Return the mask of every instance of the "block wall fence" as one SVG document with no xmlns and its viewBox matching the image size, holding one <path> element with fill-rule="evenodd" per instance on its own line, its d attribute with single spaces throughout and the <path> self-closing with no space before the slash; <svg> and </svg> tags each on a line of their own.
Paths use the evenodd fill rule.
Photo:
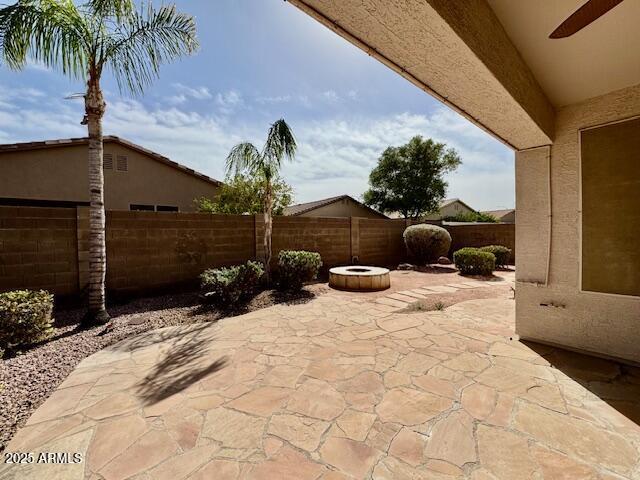
<svg viewBox="0 0 640 480">
<path fill-rule="evenodd" d="M 207 268 L 238 264 L 250 259 L 264 260 L 263 238 L 264 224 L 262 215 L 248 216 L 187 213 L 109 211 L 106 218 L 107 266 L 107 287 L 111 292 L 135 294 L 178 286 L 196 285 L 199 274 Z M 74 295 L 84 291 L 88 278 L 88 207 L 65 208 L 17 207 L 0 206 L 0 291 L 22 288 L 45 289 L 59 295 Z M 355 258 L 361 264 L 392 267 L 407 259 L 401 233 L 412 221 L 354 218 L 274 217 L 273 238 L 274 263 L 279 250 L 300 249 L 320 252 L 325 267 L 351 264 Z M 452 251 L 463 246 L 480 246 L 490 244 L 502 244 L 515 251 L 515 226 L 511 224 L 474 224 L 446 226 L 453 238 Z"/>
</svg>

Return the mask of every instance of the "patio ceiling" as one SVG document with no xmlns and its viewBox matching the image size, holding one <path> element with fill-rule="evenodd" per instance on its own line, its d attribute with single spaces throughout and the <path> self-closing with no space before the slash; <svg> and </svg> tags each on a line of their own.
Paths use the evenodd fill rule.
<svg viewBox="0 0 640 480">
<path fill-rule="evenodd" d="M 640 64 L 637 48 L 640 44 L 640 29 L 637 24 L 640 17 L 640 1 L 634 0 L 625 1 L 582 30 L 567 38 L 554 40 L 548 38 L 550 33 L 585 2 L 585 0 L 539 0 L 533 1 L 487 0 L 546 94 L 556 107 L 571 104 L 640 83 Z"/>
<path fill-rule="evenodd" d="M 448 0 L 349 0 L 288 0 L 293 4 L 429 93 L 450 106 L 481 127 L 515 149 L 523 149 L 552 143 L 554 124 L 554 109 L 510 39 L 486 0 L 455 2 Z"/>
</svg>

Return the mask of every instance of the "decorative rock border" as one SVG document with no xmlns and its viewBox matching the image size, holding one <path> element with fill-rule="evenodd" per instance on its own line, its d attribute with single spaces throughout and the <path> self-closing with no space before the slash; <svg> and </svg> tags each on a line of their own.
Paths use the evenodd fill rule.
<svg viewBox="0 0 640 480">
<path fill-rule="evenodd" d="M 335 289 L 354 291 L 376 291 L 388 289 L 390 286 L 390 279 L 389 270 L 385 268 L 366 266 L 348 266 L 346 267 L 337 267 L 330 269 L 329 286 Z"/>
</svg>

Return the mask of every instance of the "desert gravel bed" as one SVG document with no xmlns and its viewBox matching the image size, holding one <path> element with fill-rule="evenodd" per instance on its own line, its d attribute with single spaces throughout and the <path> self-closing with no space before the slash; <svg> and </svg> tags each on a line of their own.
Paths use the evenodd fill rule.
<svg viewBox="0 0 640 480">
<path fill-rule="evenodd" d="M 21 354 L 0 360 L 0 452 L 4 450 L 7 444 L 18 428 L 24 425 L 29 417 L 64 380 L 82 359 L 125 338 L 145 331 L 179 324 L 216 321 L 224 317 L 245 313 L 283 302 L 295 303 L 307 301 L 327 289 L 319 284 L 306 287 L 300 294 L 283 295 L 270 291 L 261 292 L 240 310 L 225 312 L 201 308 L 197 293 L 188 293 L 140 299 L 126 304 L 110 307 L 109 311 L 113 320 L 111 328 L 99 327 L 83 330 L 77 328 L 83 310 L 68 310 L 55 312 L 55 331 L 49 341 L 25 351 Z"/>
</svg>

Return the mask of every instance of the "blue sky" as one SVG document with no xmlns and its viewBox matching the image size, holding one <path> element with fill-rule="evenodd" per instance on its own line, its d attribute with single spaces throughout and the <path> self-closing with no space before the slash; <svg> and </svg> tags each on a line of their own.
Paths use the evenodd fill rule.
<svg viewBox="0 0 640 480">
<path fill-rule="evenodd" d="M 381 152 L 389 145 L 401 145 L 417 134 L 444 142 L 458 150 L 464 164 L 449 177 L 449 197 L 459 197 L 477 209 L 507 208 L 514 207 L 514 168 L 512 151 L 369 56 L 282 0 L 193 0 L 177 2 L 179 8 L 196 16 L 201 48 L 196 55 L 162 68 L 161 78 L 138 99 L 120 95 L 109 77 L 104 82 L 108 104 L 104 133 L 119 135 L 218 179 L 224 178 L 224 160 L 231 146 L 241 141 L 251 141 L 260 147 L 270 123 L 283 116 L 292 127 L 300 145 L 296 163 L 285 166 L 284 177 L 294 187 L 296 203 L 347 193 L 358 199 L 367 187 L 368 175 Z M 0 143 L 4 143 L 86 135 L 81 123 L 83 102 L 63 98 L 83 90 L 83 85 L 34 64 L 18 74 L 0 65 Z"/>
</svg>

